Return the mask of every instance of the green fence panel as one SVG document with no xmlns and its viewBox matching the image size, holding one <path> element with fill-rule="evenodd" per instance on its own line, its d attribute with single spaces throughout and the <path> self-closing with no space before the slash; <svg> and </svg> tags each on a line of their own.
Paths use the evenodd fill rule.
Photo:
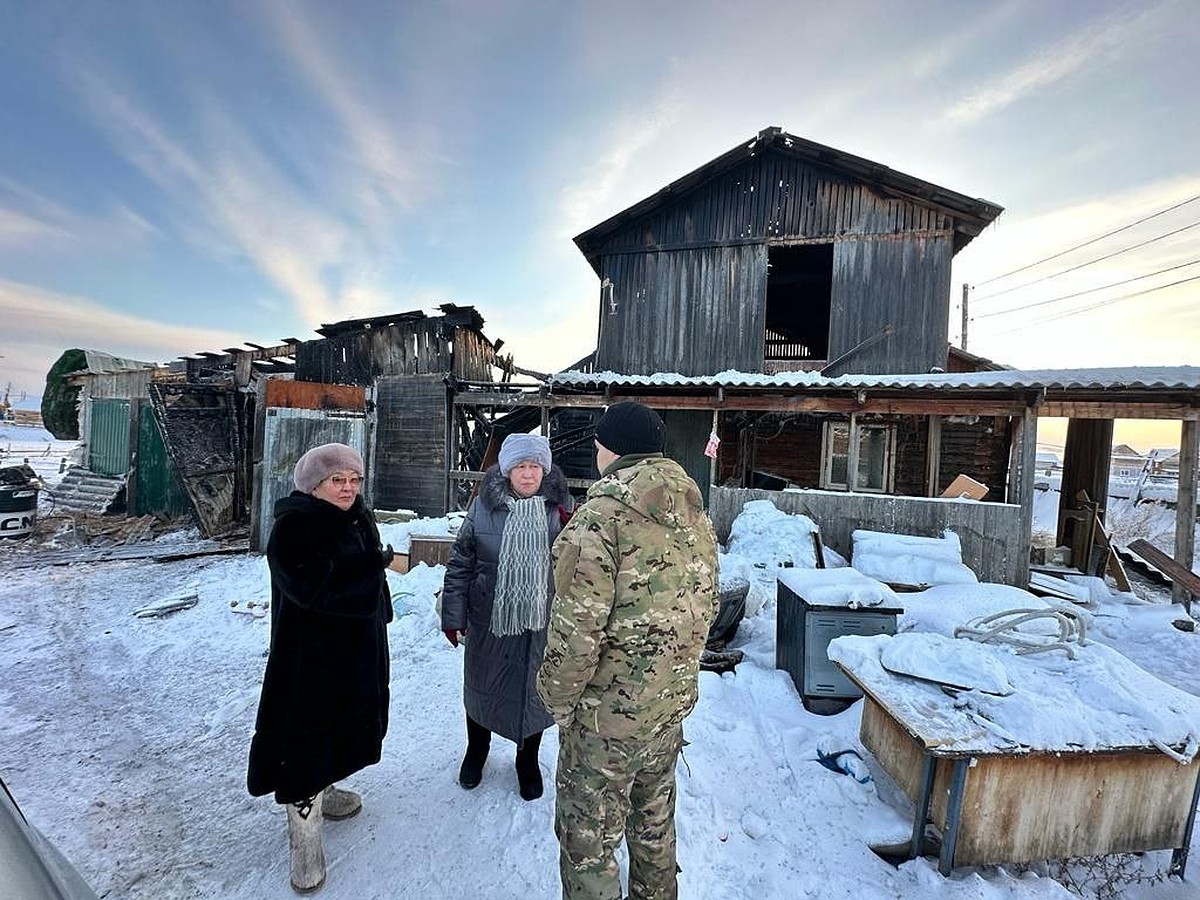
<svg viewBox="0 0 1200 900">
<path fill-rule="evenodd" d="M 91 403 L 90 432 L 88 439 L 89 456 L 88 467 L 94 473 L 112 476 L 124 476 L 128 471 L 130 455 L 129 437 L 130 423 L 130 401 L 123 399 L 92 399 Z"/>
<path fill-rule="evenodd" d="M 152 405 L 149 400 L 141 400 L 138 407 L 136 485 L 134 515 L 150 514 L 168 518 L 185 515 L 191 511 L 191 504 L 166 449 Z"/>
</svg>

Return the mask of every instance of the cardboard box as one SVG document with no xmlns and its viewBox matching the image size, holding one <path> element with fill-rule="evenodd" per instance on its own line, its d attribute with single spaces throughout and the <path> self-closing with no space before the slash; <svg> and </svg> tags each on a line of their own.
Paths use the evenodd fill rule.
<svg viewBox="0 0 1200 900">
<path fill-rule="evenodd" d="M 961 473 L 951 483 L 941 496 L 947 498 L 982 500 L 987 494 L 989 490 L 987 486 Z"/>
</svg>

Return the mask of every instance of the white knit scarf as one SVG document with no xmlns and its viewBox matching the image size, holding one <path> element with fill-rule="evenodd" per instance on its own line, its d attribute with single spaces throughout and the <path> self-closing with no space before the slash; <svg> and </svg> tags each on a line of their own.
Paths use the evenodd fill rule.
<svg viewBox="0 0 1200 900">
<path fill-rule="evenodd" d="M 548 614 L 548 585 L 550 561 L 550 551 L 545 498 L 540 496 L 520 499 L 511 496 L 505 499 L 509 514 L 502 530 L 491 625 L 493 633 L 502 636 L 518 635 L 526 631 L 537 631 L 546 627 Z"/>
</svg>

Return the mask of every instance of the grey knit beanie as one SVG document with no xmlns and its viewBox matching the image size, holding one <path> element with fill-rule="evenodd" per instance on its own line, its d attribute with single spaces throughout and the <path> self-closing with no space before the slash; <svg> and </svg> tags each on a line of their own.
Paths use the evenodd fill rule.
<svg viewBox="0 0 1200 900">
<path fill-rule="evenodd" d="M 500 448 L 498 460 L 501 473 L 507 477 L 511 470 L 522 461 L 529 460 L 536 462 L 548 473 L 552 466 L 552 458 L 549 443 L 546 437 L 537 434 L 518 433 L 507 435 Z"/>
<path fill-rule="evenodd" d="M 300 458 L 295 466 L 293 478 L 296 488 L 305 493 L 310 493 L 323 481 L 333 474 L 340 471 L 354 471 L 362 478 L 365 469 L 362 457 L 358 451 L 347 445 L 339 443 L 328 443 L 311 449 Z"/>
</svg>

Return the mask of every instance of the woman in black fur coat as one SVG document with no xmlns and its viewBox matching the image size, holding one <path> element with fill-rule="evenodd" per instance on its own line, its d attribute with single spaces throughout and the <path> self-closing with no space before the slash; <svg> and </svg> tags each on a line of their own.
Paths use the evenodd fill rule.
<svg viewBox="0 0 1200 900">
<path fill-rule="evenodd" d="M 534 679 L 544 653 L 549 605 L 553 595 L 549 549 L 574 507 L 563 473 L 552 462 L 548 440 L 537 434 L 513 434 L 503 440 L 497 465 L 490 468 L 459 532 L 447 567 L 442 596 L 442 629 L 453 646 L 465 635 L 464 692 L 468 745 L 458 776 L 462 788 L 472 789 L 480 783 L 493 731 L 517 744 L 516 765 L 520 796 L 534 801 L 544 793 L 538 755 L 543 730 L 553 723 L 536 690 Z"/>
<path fill-rule="evenodd" d="M 325 864 L 320 832 L 320 819 L 343 819 L 355 815 L 363 806 L 358 793 L 337 788 L 333 783 L 379 761 L 388 723 L 389 659 L 386 626 L 393 614 L 384 570 L 393 559 L 392 547 L 383 548 L 373 515 L 359 494 L 364 468 L 359 452 L 336 442 L 316 447 L 300 458 L 294 472 L 295 491 L 278 501 L 266 555 L 271 574 L 271 641 L 249 760 L 248 789 L 255 797 L 273 792 L 278 803 L 287 804 L 292 886 L 301 893 L 318 889 L 325 879 Z"/>
</svg>

